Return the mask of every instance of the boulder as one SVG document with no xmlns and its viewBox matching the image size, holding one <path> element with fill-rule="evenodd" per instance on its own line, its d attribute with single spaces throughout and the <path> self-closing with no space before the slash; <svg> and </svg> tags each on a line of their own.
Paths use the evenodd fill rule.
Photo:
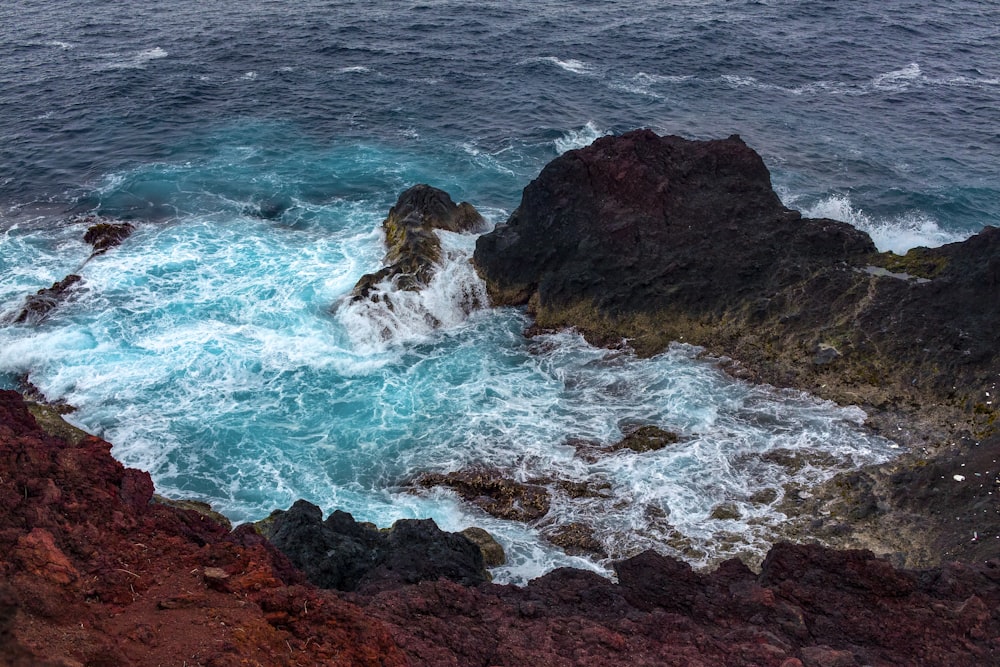
<svg viewBox="0 0 1000 667">
<path fill-rule="evenodd" d="M 533 521 L 542 517 L 548 512 L 550 504 L 550 495 L 546 487 L 518 482 L 504 475 L 502 471 L 491 468 L 471 468 L 444 474 L 424 474 L 415 481 L 419 485 L 425 487 L 444 486 L 453 490 L 460 496 L 496 518 L 518 521 Z"/>
<path fill-rule="evenodd" d="M 379 271 L 362 276 L 352 291 L 352 300 L 372 298 L 377 285 L 389 279 L 399 288 L 413 291 L 421 289 L 429 283 L 441 260 L 441 242 L 435 230 L 455 232 L 481 232 L 486 222 L 472 205 L 466 202 L 456 205 L 445 191 L 420 183 L 402 193 L 382 224 L 387 252 L 384 260 L 385 266 Z"/>
<path fill-rule="evenodd" d="M 467 585 L 475 585 L 489 580 L 480 548 L 461 534 L 441 531 L 432 520 L 398 520 L 389 530 L 381 531 L 369 524 L 356 522 L 350 514 L 336 510 L 324 521 L 319 507 L 300 499 L 288 511 L 277 511 L 270 516 L 267 536 L 271 543 L 304 572 L 309 581 L 320 587 L 348 591 L 396 586 L 442 577 Z"/>
<path fill-rule="evenodd" d="M 96 216 L 90 216 L 82 222 L 90 223 L 83 240 L 95 247 L 91 257 L 104 253 L 108 250 L 119 245 L 132 234 L 135 228 L 131 223 L 125 222 L 116 223 Z"/>
</svg>

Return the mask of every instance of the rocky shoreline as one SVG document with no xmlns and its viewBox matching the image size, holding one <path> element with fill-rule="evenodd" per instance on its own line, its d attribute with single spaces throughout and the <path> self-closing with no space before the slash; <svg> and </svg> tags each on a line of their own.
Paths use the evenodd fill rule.
<svg viewBox="0 0 1000 667">
<path fill-rule="evenodd" d="M 881 664 L 982 665 L 1000 660 L 1000 437 L 996 396 L 1000 365 L 1000 229 L 988 228 L 966 242 L 899 255 L 878 252 L 866 234 L 838 221 L 805 219 L 780 204 L 761 158 L 737 137 L 700 143 L 642 130 L 603 139 L 553 160 L 525 190 L 521 204 L 506 223 L 479 238 L 473 261 L 495 306 L 527 306 L 539 330 L 575 327 L 595 344 L 630 347 L 643 356 L 657 354 L 675 340 L 700 346 L 735 377 L 799 389 L 867 410 L 870 426 L 907 450 L 888 464 L 842 473 L 820 488 L 785 492 L 786 536 L 797 544 L 776 543 L 756 573 L 734 558 L 709 574 L 650 551 L 614 563 L 617 582 L 581 570 L 559 569 L 521 588 L 489 584 L 487 562 L 498 557 L 488 535 L 444 533 L 431 521 L 403 521 L 383 530 L 301 501 L 257 524 L 233 529 L 205 506 L 155 497 L 149 474 L 124 467 L 110 456 L 110 444 L 67 425 L 53 408 L 0 391 L 0 490 L 5 511 L 0 526 L 0 662 L 13 665 L 296 664 L 407 665 L 772 665 L 785 667 Z M 387 267 L 360 280 L 351 298 L 380 300 L 382 282 L 416 290 L 427 283 L 441 252 L 434 229 L 471 232 L 482 221 L 475 209 L 425 185 L 404 192 L 386 221 Z M 493 516 L 530 521 L 548 508 L 544 483 L 515 483 L 493 469 L 418 476 L 414 487 L 446 486 Z M 624 447 L 639 453 L 671 445 L 678 435 L 646 425 L 629 432 L 620 444 L 575 443 L 580 456 L 598 457 Z M 25 319 L 40 320 L 65 297 L 58 284 L 26 299 Z M 121 242 L 132 228 L 94 220 L 94 257 Z M 584 525 L 574 525 L 549 539 L 569 551 L 597 553 Z"/>
<path fill-rule="evenodd" d="M 791 499 L 784 507 L 793 517 L 787 536 L 891 554 L 901 564 L 919 567 L 940 563 L 942 558 L 985 559 L 1000 555 L 1000 442 L 997 438 L 1000 369 L 1000 228 L 988 227 L 967 241 L 932 249 L 917 248 L 902 256 L 879 252 L 865 233 L 837 220 L 807 219 L 780 204 L 762 159 L 737 137 L 700 143 L 641 130 L 603 139 L 553 160 L 525 190 L 521 204 L 508 221 L 478 240 L 474 261 L 495 305 L 526 306 L 540 328 L 575 327 L 597 345 L 629 345 L 640 354 L 655 355 L 675 340 L 701 346 L 735 377 L 805 391 L 844 405 L 860 405 L 869 416 L 868 426 L 908 450 L 888 465 L 840 475 L 822 488 L 810 489 L 808 502 Z"/>
</svg>

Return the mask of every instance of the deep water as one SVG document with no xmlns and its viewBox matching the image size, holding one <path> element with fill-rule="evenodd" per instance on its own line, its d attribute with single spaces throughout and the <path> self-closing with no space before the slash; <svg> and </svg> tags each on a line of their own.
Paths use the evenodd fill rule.
<svg viewBox="0 0 1000 667">
<path fill-rule="evenodd" d="M 300 497 L 384 525 L 399 517 L 432 516 L 446 529 L 480 525 L 496 533 L 513 557 L 497 579 L 520 582 L 557 564 L 601 565 L 565 555 L 539 535 L 575 521 L 588 524 L 612 556 L 651 546 L 704 565 L 728 554 L 765 549 L 784 490 L 826 478 L 839 467 L 885 459 L 892 451 L 859 427 L 865 415 L 800 395 L 736 383 L 683 346 L 649 360 L 592 348 L 570 332 L 525 341 L 523 313 L 461 308 L 483 290 L 467 263 L 474 238 L 446 234 L 447 266 L 433 286 L 395 311 L 343 303 L 357 278 L 381 264 L 380 222 L 402 189 L 426 181 L 476 205 L 495 224 L 518 205 L 520 191 L 551 158 L 603 135 L 642 126 L 697 139 L 739 134 L 764 157 L 786 206 L 854 223 L 891 251 L 960 240 L 999 220 L 1000 195 L 1000 8 L 994 3 L 674 2 L 212 2 L 20 2 L 0 4 L 0 319 L 0 384 L 13 387 L 23 373 L 48 396 L 79 407 L 70 419 L 114 442 L 117 458 L 150 471 L 162 494 L 206 499 L 237 521 L 257 518 Z M 501 466 L 517 477 L 588 481 L 603 497 L 572 498 L 557 491 L 551 514 L 535 527 L 485 517 L 446 492 L 415 494 L 405 489 L 413 475 L 475 464 Z M 655 423 L 682 434 L 682 444 L 653 454 L 620 453 L 588 464 L 565 443 L 572 438 L 614 442 L 630 425 Z M 26 296 L 73 271 L 84 276 L 84 288 L 40 326 L 10 324 Z M 130 219 L 138 230 L 124 245 L 90 261 L 80 214 Z M 739 519 L 709 518 L 721 502 L 735 505 Z M 773 502 L 750 501 L 763 488 L 776 490 Z"/>
</svg>

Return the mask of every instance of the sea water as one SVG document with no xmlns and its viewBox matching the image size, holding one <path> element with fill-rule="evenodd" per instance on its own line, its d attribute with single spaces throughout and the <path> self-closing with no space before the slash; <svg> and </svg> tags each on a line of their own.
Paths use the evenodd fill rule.
<svg viewBox="0 0 1000 667">
<path fill-rule="evenodd" d="M 561 526 L 584 523 L 612 558 L 654 548 L 701 565 L 768 548 L 784 496 L 853 466 L 886 460 L 893 448 L 863 430 L 864 413 L 801 394 L 733 381 L 693 348 L 677 345 L 652 359 L 592 347 L 572 330 L 526 339 L 527 316 L 517 309 L 491 310 L 469 260 L 476 238 L 443 232 L 444 265 L 426 291 L 394 295 L 394 309 L 346 298 L 358 277 L 382 265 L 381 221 L 402 190 L 427 182 L 477 206 L 491 224 L 502 223 L 519 202 L 520 191 L 551 158 L 603 136 L 642 126 L 699 139 L 739 134 L 762 154 L 785 205 L 856 224 L 888 251 L 958 241 L 997 221 L 1000 141 L 1000 12 L 990 3 L 962 2 L 960 11 L 908 3 L 691 2 L 541 3 L 236 2 L 158 3 L 23 2 L 0 5 L 0 379 L 11 388 L 24 373 L 48 396 L 77 406 L 70 420 L 114 443 L 115 457 L 150 472 L 163 495 L 204 499 L 236 521 L 255 520 L 300 498 L 383 525 L 403 517 L 432 517 L 446 530 L 481 525 L 499 538 L 511 560 L 494 574 L 499 581 L 522 582 L 561 564 L 604 570 L 606 560 L 568 556 L 545 539 Z M 548 483 L 553 494 L 550 514 L 531 526 L 489 517 L 445 490 L 414 490 L 415 476 L 473 466 L 499 467 L 514 479 Z M 681 442 L 656 452 L 581 457 L 572 442 L 613 443 L 642 423 L 678 432 Z M 39 325 L 12 324 L 26 296 L 74 272 L 83 276 L 83 287 Z M 90 213 L 130 220 L 137 230 L 123 245 L 95 258 L 82 239 Z M 595 493 L 572 498 L 558 482 L 586 483 Z"/>
</svg>

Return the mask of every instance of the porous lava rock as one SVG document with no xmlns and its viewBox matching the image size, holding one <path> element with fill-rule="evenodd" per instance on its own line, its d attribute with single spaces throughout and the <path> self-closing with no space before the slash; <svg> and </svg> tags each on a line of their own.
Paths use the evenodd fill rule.
<svg viewBox="0 0 1000 667">
<path fill-rule="evenodd" d="M 737 560 L 726 561 L 713 573 L 696 572 L 682 562 L 648 551 L 616 564 L 618 584 L 591 571 L 561 568 L 522 586 L 464 585 L 444 577 L 372 587 L 349 593 L 319 589 L 249 525 L 231 532 L 197 512 L 150 502 L 154 490 L 147 474 L 123 467 L 110 456 L 110 444 L 90 435 L 72 443 L 42 430 L 16 392 L 0 392 L 0 664 L 22 666 L 203 664 L 218 667 L 242 665 L 552 665 L 556 667 L 699 665 L 778 667 L 796 665 L 947 665 L 975 667 L 1000 662 L 1000 562 L 948 565 L 921 571 L 901 570 L 865 551 L 837 551 L 814 545 L 775 544 L 757 575 Z M 333 514 L 346 531 L 369 535 L 373 528 Z M 301 505 L 301 514 L 316 526 L 317 510 Z"/>
<path fill-rule="evenodd" d="M 349 591 L 407 584 L 442 577 L 467 585 L 475 585 L 489 580 L 480 548 L 462 534 L 441 531 L 433 520 L 406 519 L 397 521 L 389 529 L 381 531 L 370 524 L 359 523 L 348 513 L 336 509 L 324 522 L 320 508 L 304 500 L 298 500 L 289 510 L 274 512 L 269 519 L 265 536 L 300 569 L 312 583 L 320 587 Z"/>
<path fill-rule="evenodd" d="M 377 272 L 363 275 L 352 290 L 352 300 L 374 298 L 377 285 L 389 280 L 398 288 L 406 290 L 419 290 L 429 283 L 441 260 L 441 241 L 435 230 L 455 232 L 481 232 L 486 223 L 475 208 L 467 202 L 455 204 L 448 193 L 425 184 L 418 184 L 403 192 L 382 224 L 387 252 L 384 260 L 385 266 Z"/>
<path fill-rule="evenodd" d="M 461 497 L 491 515 L 503 519 L 528 522 L 539 519 L 547 513 L 550 507 L 550 494 L 545 487 L 534 484 L 518 482 L 497 469 L 476 467 L 444 474 L 428 473 L 416 478 L 416 484 L 426 488 L 442 486 L 452 489 Z"/>
</svg>

